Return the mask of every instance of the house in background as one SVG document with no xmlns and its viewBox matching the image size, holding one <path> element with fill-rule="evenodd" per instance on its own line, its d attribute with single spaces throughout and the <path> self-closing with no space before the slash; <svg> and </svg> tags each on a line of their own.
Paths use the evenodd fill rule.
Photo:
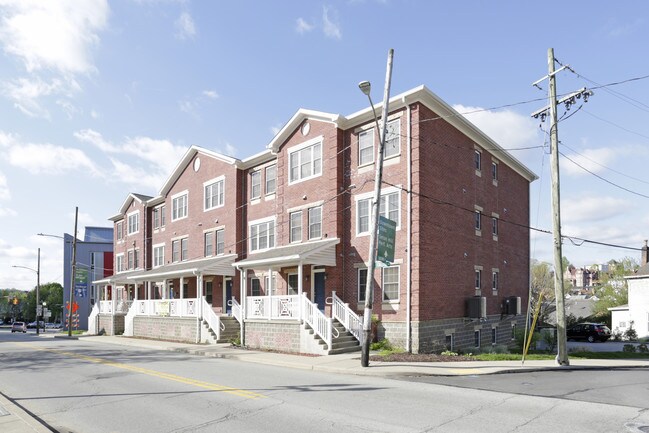
<svg viewBox="0 0 649 433">
<path fill-rule="evenodd" d="M 99 298 L 96 286 L 92 282 L 113 274 L 113 227 L 86 227 L 83 240 L 77 239 L 76 246 L 76 280 L 74 286 L 74 301 L 78 306 L 77 315 L 78 313 L 77 329 L 88 330 L 88 317 L 93 307 Z M 63 298 L 64 325 L 67 330 L 67 311 L 66 307 L 69 303 L 72 271 L 72 253 L 74 237 L 66 232 L 64 236 L 63 285 L 64 289 Z"/>
<path fill-rule="evenodd" d="M 104 298 L 91 315 L 92 330 L 151 338 L 197 342 L 223 341 L 238 334 L 246 346 L 309 353 L 334 353 L 359 346 L 366 281 L 375 279 L 374 306 L 380 337 L 415 353 L 443 349 L 472 349 L 510 342 L 516 326 L 523 325 L 529 277 L 529 185 L 537 176 L 423 85 L 397 96 L 390 100 L 379 213 L 396 224 L 395 259 L 370 277 L 367 271 L 376 152 L 379 137 L 371 106 L 349 116 L 299 109 L 261 153 L 242 160 L 194 146 L 188 150 L 155 197 L 130 193 L 115 217 L 115 273 L 98 281 Z"/>
<path fill-rule="evenodd" d="M 641 255 L 641 260 L 639 269 L 632 275 L 625 277 L 628 287 L 628 304 L 611 308 L 611 331 L 622 334 L 631 327 L 636 331 L 639 338 L 649 337 L 649 258 L 647 241 L 645 240 Z"/>
</svg>

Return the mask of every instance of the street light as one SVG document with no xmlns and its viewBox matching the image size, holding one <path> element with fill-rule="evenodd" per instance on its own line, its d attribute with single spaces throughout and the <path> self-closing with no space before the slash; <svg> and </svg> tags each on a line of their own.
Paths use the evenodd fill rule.
<svg viewBox="0 0 649 433">
<path fill-rule="evenodd" d="M 373 298 L 373 283 L 376 264 L 376 249 L 378 233 L 379 215 L 379 207 L 384 155 L 390 87 L 393 54 L 394 50 L 389 49 L 382 115 L 382 130 L 379 126 L 374 105 L 370 96 L 371 88 L 369 81 L 362 81 L 359 85 L 360 90 L 368 97 L 373 113 L 377 129 L 377 133 L 380 133 L 379 146 L 377 152 L 377 162 L 376 167 L 374 195 L 372 206 L 372 224 L 370 233 L 369 260 L 365 291 L 365 301 L 363 321 L 363 330 L 364 336 L 362 348 L 361 363 L 363 367 L 369 367 L 369 350 L 371 341 L 371 322 Z"/>
<path fill-rule="evenodd" d="M 39 295 L 40 287 L 40 247 L 38 249 L 37 269 L 33 269 L 25 266 L 16 265 L 12 265 L 13 268 L 20 268 L 29 270 L 36 273 L 37 277 L 36 298 L 36 332 L 38 336 L 40 332 L 39 302 L 40 303 Z"/>
<path fill-rule="evenodd" d="M 72 335 L 72 322 L 74 298 L 74 290 L 76 278 L 76 250 L 77 234 L 78 212 L 78 207 L 75 207 L 75 219 L 73 236 L 72 255 L 72 265 L 70 281 L 69 306 L 68 313 L 68 336 L 71 337 Z M 40 236 L 54 237 L 64 239 L 63 237 L 55 235 L 50 235 L 42 233 L 37 234 Z"/>
</svg>

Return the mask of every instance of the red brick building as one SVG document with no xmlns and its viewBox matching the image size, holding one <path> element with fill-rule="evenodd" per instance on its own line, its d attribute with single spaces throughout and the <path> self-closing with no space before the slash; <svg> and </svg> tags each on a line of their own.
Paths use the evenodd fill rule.
<svg viewBox="0 0 649 433">
<path fill-rule="evenodd" d="M 190 148 L 155 198 L 131 194 L 115 217 L 116 274 L 100 282 L 107 288 L 102 306 L 93 313 L 94 330 L 185 341 L 212 341 L 238 334 L 245 345 L 314 353 L 334 353 L 359 342 L 359 314 L 363 311 L 369 247 L 370 218 L 378 137 L 371 108 L 346 116 L 299 109 L 263 152 L 241 161 L 197 147 Z M 390 99 L 379 214 L 396 222 L 395 257 L 389 266 L 376 269 L 374 303 L 379 336 L 414 352 L 444 349 L 469 349 L 510 342 L 513 328 L 524 320 L 519 307 L 527 304 L 529 273 L 529 184 L 537 177 L 501 147 L 426 88 L 422 86 Z M 134 230 L 135 215 L 139 215 L 139 229 Z"/>
</svg>

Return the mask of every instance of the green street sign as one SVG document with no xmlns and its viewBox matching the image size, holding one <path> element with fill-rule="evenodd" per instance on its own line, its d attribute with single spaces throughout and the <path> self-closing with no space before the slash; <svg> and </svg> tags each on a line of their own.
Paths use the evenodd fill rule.
<svg viewBox="0 0 649 433">
<path fill-rule="evenodd" d="M 395 241 L 396 231 L 396 222 L 382 216 L 379 216 L 379 223 L 377 253 L 376 261 L 380 262 L 379 266 L 390 266 L 394 260 Z"/>
</svg>

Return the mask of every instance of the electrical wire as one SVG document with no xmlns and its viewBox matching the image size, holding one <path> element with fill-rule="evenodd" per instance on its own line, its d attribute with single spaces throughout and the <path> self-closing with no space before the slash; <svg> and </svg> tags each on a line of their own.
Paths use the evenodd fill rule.
<svg viewBox="0 0 649 433">
<path fill-rule="evenodd" d="M 642 179 L 631 176 L 601 164 L 593 159 L 585 155 L 578 152 L 569 146 L 562 142 L 561 145 L 566 148 L 583 158 L 586 159 L 602 168 L 609 170 L 617 174 L 639 182 L 644 183 L 649 185 L 649 181 L 646 181 Z"/>
</svg>

